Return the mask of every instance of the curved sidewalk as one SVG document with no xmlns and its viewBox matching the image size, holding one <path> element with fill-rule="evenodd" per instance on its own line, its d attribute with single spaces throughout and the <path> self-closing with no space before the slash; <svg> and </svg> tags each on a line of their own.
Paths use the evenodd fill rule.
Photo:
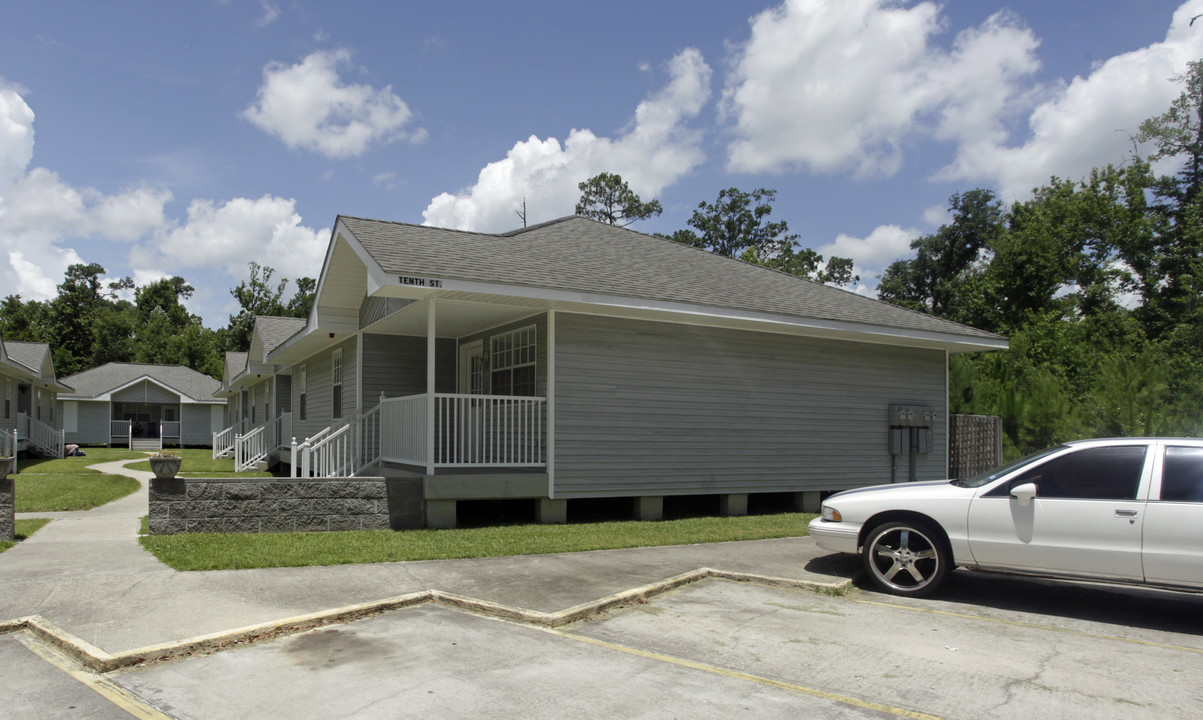
<svg viewBox="0 0 1203 720">
<path fill-rule="evenodd" d="M 844 584 L 856 568 L 820 549 L 806 537 L 741 542 L 495 558 L 247 570 L 176 572 L 160 562 L 138 544 L 139 519 L 147 513 L 147 483 L 152 474 L 123 467 L 126 461 L 93 465 L 93 469 L 136 477 L 143 485 L 136 493 L 93 510 L 71 513 L 29 513 L 25 517 L 55 516 L 55 520 L 0 557 L 0 622 L 36 615 L 110 653 L 173 642 L 416 593 L 435 591 L 505 608 L 542 613 L 557 613 L 708 568 L 801 584 Z"/>
</svg>

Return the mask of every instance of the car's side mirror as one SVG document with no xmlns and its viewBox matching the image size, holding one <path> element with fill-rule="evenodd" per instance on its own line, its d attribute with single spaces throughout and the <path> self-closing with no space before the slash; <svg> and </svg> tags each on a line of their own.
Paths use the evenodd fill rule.
<svg viewBox="0 0 1203 720">
<path fill-rule="evenodd" d="M 1026 483 L 1012 488 L 1010 494 L 1018 500 L 1020 506 L 1029 506 L 1032 500 L 1037 494 L 1037 485 L 1033 483 Z"/>
</svg>

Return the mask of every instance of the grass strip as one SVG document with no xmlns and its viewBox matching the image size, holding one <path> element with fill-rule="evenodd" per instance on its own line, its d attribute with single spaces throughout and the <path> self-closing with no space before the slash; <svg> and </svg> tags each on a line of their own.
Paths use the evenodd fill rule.
<svg viewBox="0 0 1203 720">
<path fill-rule="evenodd" d="M 0 553 L 15 546 L 19 542 L 26 539 L 32 535 L 38 530 L 51 521 L 49 518 L 35 518 L 31 519 L 17 519 L 15 522 L 15 532 L 16 542 L 10 541 L 0 541 Z"/>
<path fill-rule="evenodd" d="M 553 525 L 516 525 L 446 530 L 367 531 L 252 534 L 200 534 L 145 536 L 139 539 L 143 546 L 164 563 L 177 570 L 207 570 L 328 565 L 508 556 L 751 540 L 806 535 L 806 527 L 813 514 L 787 513 L 738 517 L 705 517 L 653 522 L 626 521 Z"/>
<path fill-rule="evenodd" d="M 234 459 L 230 458 L 213 458 L 210 449 L 200 448 L 187 448 L 182 450 L 172 449 L 166 450 L 182 458 L 180 476 L 189 477 L 272 477 L 271 472 L 249 471 L 242 473 L 235 473 Z M 151 471 L 148 457 L 145 461 L 129 463 L 126 467 L 130 469 L 146 471 Z"/>
<path fill-rule="evenodd" d="M 147 454 L 120 448 L 83 448 L 87 455 L 82 457 L 78 456 L 67 457 L 59 459 L 46 459 L 36 458 L 20 460 L 18 466 L 20 474 L 76 474 L 99 473 L 88 469 L 89 465 L 105 462 L 130 459 L 145 458 Z"/>
<path fill-rule="evenodd" d="M 140 486 L 138 481 L 128 477 L 96 473 L 84 474 L 27 474 L 23 472 L 12 476 L 15 482 L 15 512 L 45 512 L 87 510 L 126 496 L 138 490 Z"/>
</svg>

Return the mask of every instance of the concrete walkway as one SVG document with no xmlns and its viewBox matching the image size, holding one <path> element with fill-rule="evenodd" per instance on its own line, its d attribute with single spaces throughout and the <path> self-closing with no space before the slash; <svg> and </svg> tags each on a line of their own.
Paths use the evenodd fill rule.
<svg viewBox="0 0 1203 720">
<path fill-rule="evenodd" d="M 0 622 L 36 615 L 108 652 L 116 653 L 423 591 L 436 590 L 499 605 L 539 612 L 556 612 L 707 567 L 804 583 L 839 583 L 855 572 L 855 564 L 823 551 L 805 537 L 758 541 L 516 557 L 297 568 L 194 572 L 175 572 L 145 551 L 137 541 L 140 518 L 147 514 L 147 485 L 152 473 L 130 470 L 121 461 L 90 466 L 99 471 L 136 477 L 143 485 L 135 494 L 89 511 L 64 513 L 29 513 L 21 517 L 54 517 L 52 522 L 13 549 L 0 554 Z"/>
</svg>

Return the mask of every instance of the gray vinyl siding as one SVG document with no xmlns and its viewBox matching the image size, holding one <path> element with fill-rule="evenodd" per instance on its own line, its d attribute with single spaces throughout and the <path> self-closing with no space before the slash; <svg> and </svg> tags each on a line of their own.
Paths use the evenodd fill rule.
<svg viewBox="0 0 1203 720">
<path fill-rule="evenodd" d="M 172 404 L 179 403 L 180 398 L 178 394 L 171 392 L 156 384 L 144 380 L 112 394 L 111 398 L 112 402 L 120 403 L 124 402 L 133 403 Z"/>
<path fill-rule="evenodd" d="M 65 442 L 69 444 L 88 445 L 106 445 L 110 443 L 111 425 L 111 411 L 109 402 L 99 402 L 79 401 L 77 407 L 77 432 L 65 432 Z"/>
<path fill-rule="evenodd" d="M 211 405 L 186 404 L 181 407 L 181 445 L 212 447 L 211 412 Z"/>
<path fill-rule="evenodd" d="M 388 398 L 426 393 L 426 364 L 427 342 L 425 337 L 369 334 L 363 334 L 363 373 L 361 409 L 369 410 L 378 404 L 382 393 Z M 456 341 L 451 339 L 436 339 L 436 392 L 456 393 Z"/>
<path fill-rule="evenodd" d="M 535 396 L 546 397 L 547 379 L 547 316 L 543 314 L 491 329 L 485 332 L 472 335 L 461 338 L 460 344 L 465 345 L 481 338 L 484 342 L 483 347 L 486 354 L 491 352 L 489 338 L 534 325 L 536 329 L 536 385 Z M 487 392 L 492 393 L 491 387 Z M 492 382 L 490 377 L 487 382 Z"/>
<path fill-rule="evenodd" d="M 352 337 L 346 341 L 311 356 L 302 363 L 298 363 L 292 367 L 292 374 L 296 379 L 291 388 L 292 406 L 296 411 L 293 415 L 293 431 L 299 442 L 336 423 L 341 423 L 356 418 L 355 391 L 357 384 L 356 338 Z M 332 350 L 341 347 L 343 352 L 343 388 L 342 417 L 336 421 L 332 415 Z M 308 367 L 307 387 L 307 420 L 300 421 L 300 372 L 299 368 L 303 363 Z"/>
<path fill-rule="evenodd" d="M 946 474 L 945 354 L 936 351 L 609 318 L 557 313 L 556 352 L 555 497 L 581 497 L 836 490 L 890 481 L 887 410 L 889 403 L 927 404 L 938 412 L 931 454 L 918 459 L 918 479 L 940 479 Z M 899 457 L 899 478 L 906 479 L 907 459 Z"/>
</svg>

